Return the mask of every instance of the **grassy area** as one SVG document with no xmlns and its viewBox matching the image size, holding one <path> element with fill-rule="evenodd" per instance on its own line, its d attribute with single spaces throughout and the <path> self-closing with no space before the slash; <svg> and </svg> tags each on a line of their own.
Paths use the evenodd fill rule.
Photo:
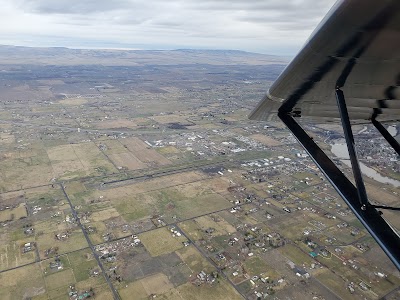
<svg viewBox="0 0 400 300">
<path fill-rule="evenodd" d="M 139 220 L 143 218 L 149 217 L 153 214 L 154 206 L 156 201 L 151 195 L 147 194 L 141 194 L 137 195 L 133 195 L 129 197 L 124 198 L 118 201 L 118 199 L 114 205 L 118 212 L 122 215 L 124 219 L 128 222 Z"/>
<path fill-rule="evenodd" d="M 109 173 L 118 171 L 115 168 L 107 159 L 94 143 L 81 143 L 77 144 L 70 144 L 55 146 L 47 149 L 47 153 L 56 177 L 62 179 L 69 179 L 91 175 L 100 175 L 104 173 Z"/>
<path fill-rule="evenodd" d="M 26 299 L 45 292 L 45 283 L 43 279 L 41 270 L 39 264 L 33 264 L 28 266 L 5 272 L 0 274 L 0 299 Z"/>
<path fill-rule="evenodd" d="M 5 270 L 24 265 L 35 261 L 35 252 L 33 251 L 25 253 L 22 253 L 21 248 L 25 243 L 33 241 L 33 236 L 31 239 L 27 238 L 13 242 L 8 243 L 6 244 L 0 245 L 0 270 Z"/>
<path fill-rule="evenodd" d="M 95 222 L 104 221 L 111 218 L 118 217 L 119 215 L 119 214 L 115 208 L 111 207 L 107 207 L 106 209 L 101 210 L 91 209 L 92 213 L 90 217 L 90 219 L 94 221 Z"/>
<path fill-rule="evenodd" d="M 304 264 L 309 265 L 315 261 L 307 254 L 306 254 L 299 249 L 295 246 L 290 244 L 288 244 L 278 249 L 280 252 L 289 259 L 295 263 L 295 264 L 300 266 Z"/>
<path fill-rule="evenodd" d="M 321 182 L 321 179 L 317 176 L 311 173 L 307 172 L 302 172 L 300 173 L 296 173 L 292 175 L 292 176 L 298 180 L 301 180 L 305 182 L 307 181 L 309 185 L 313 185 L 317 184 Z M 307 178 L 309 179 L 306 179 Z"/>
<path fill-rule="evenodd" d="M 387 293 L 400 286 L 400 278 L 396 277 L 391 274 L 389 274 L 387 278 L 383 279 L 380 279 L 372 283 L 372 290 L 377 293 L 380 297 L 382 297 L 387 294 Z"/>
<path fill-rule="evenodd" d="M 191 239 L 196 241 L 203 238 L 207 236 L 205 232 L 206 229 L 211 228 L 215 230 L 211 235 L 216 236 L 225 235 L 236 232 L 236 229 L 219 215 L 215 215 L 215 219 L 216 217 L 218 221 L 217 223 L 211 216 L 207 215 L 208 216 L 204 216 L 191 220 L 185 221 L 179 224 L 180 227 Z"/>
<path fill-rule="evenodd" d="M 18 157 L 12 157 L 5 159 L 0 162 L 0 170 L 3 170 L 0 174 L 0 192 L 8 191 L 23 188 L 27 188 L 41 185 L 48 184 L 52 177 L 52 168 L 50 164 L 46 153 L 42 148 L 37 149 L 33 149 L 30 154 L 19 154 Z M 33 147 L 40 147 L 40 145 L 31 146 Z"/>
<path fill-rule="evenodd" d="M 75 195 L 77 194 L 86 192 L 87 190 L 84 184 L 81 182 L 77 180 L 78 181 L 74 181 L 68 182 L 68 184 L 66 185 L 66 189 L 68 193 L 69 194 Z"/>
<path fill-rule="evenodd" d="M 87 242 L 80 228 L 77 228 L 72 231 L 67 239 L 62 241 L 57 239 L 56 241 L 55 234 L 59 232 L 46 232 L 41 235 L 36 237 L 36 241 L 40 249 L 41 257 L 44 257 L 44 251 L 52 247 L 58 247 L 58 253 L 60 254 L 84 248 L 88 246 Z M 48 229 L 54 229 L 53 227 Z"/>
<path fill-rule="evenodd" d="M 316 279 L 326 286 L 326 287 L 332 291 L 343 300 L 350 300 L 354 299 L 354 297 L 350 292 L 350 291 L 346 289 L 346 285 L 344 281 L 339 277 L 328 270 L 324 270 L 324 271 L 319 273 L 316 277 Z"/>
<path fill-rule="evenodd" d="M 161 294 L 166 292 L 174 287 L 165 274 L 161 273 L 158 273 L 147 277 L 140 280 L 142 284 L 148 295 L 155 294 Z"/>
<path fill-rule="evenodd" d="M 62 265 L 62 269 L 60 270 L 57 269 L 53 270 L 50 267 L 50 263 L 55 261 L 53 260 L 55 259 L 50 260 L 46 260 L 41 262 L 41 266 L 44 273 L 44 277 L 49 276 L 55 273 L 58 273 L 71 268 L 71 266 L 67 255 L 62 255 L 58 257 L 60 260 Z"/>
<path fill-rule="evenodd" d="M 364 237 L 365 235 L 364 231 L 359 231 L 361 232 L 357 235 L 353 236 L 352 234 L 351 236 L 351 230 L 348 228 L 338 228 L 335 226 L 325 229 L 323 233 L 328 236 L 332 236 L 336 238 L 337 240 L 338 245 L 341 241 L 344 245 L 352 243 Z"/>
<path fill-rule="evenodd" d="M 213 193 L 209 194 L 190 199 L 186 198 L 176 203 L 176 214 L 182 218 L 190 218 L 198 216 L 204 214 L 212 213 L 212 212 L 231 207 L 231 203 L 219 194 Z"/>
<path fill-rule="evenodd" d="M 343 261 L 331 253 L 326 257 L 322 255 L 317 255 L 316 260 L 317 260 L 327 267 L 332 270 L 338 271 L 341 273 L 339 270 L 343 267 Z"/>
<path fill-rule="evenodd" d="M 95 232 L 89 233 L 89 237 L 92 243 L 94 244 L 98 244 L 104 242 L 103 235 L 104 234 L 107 232 L 108 232 L 106 226 L 103 222 L 91 222 L 88 224 L 86 224 L 91 226 L 91 228 L 95 229 Z"/>
<path fill-rule="evenodd" d="M 82 250 L 71 253 L 68 254 L 68 259 L 70 263 L 73 270 L 76 281 L 79 282 L 85 280 L 89 278 L 89 272 L 90 270 L 98 265 L 96 261 L 92 256 L 92 253 L 90 249 L 86 249 Z"/>
<path fill-rule="evenodd" d="M 185 219 L 213 212 L 222 209 L 230 207 L 232 204 L 219 194 L 213 192 L 203 181 L 199 182 L 182 184 L 175 187 L 167 187 L 153 192 L 141 193 L 127 197 L 123 197 L 115 201 L 114 205 L 117 210 L 123 217 L 128 222 L 150 217 L 152 215 L 161 214 L 167 221 L 172 222 L 174 216 Z"/>
<path fill-rule="evenodd" d="M 179 255 L 179 256 L 186 264 L 194 274 L 196 274 L 202 271 L 209 272 L 214 271 L 215 269 L 202 255 L 193 245 L 189 245 L 191 246 L 185 247 L 175 252 Z"/>
<path fill-rule="evenodd" d="M 139 237 L 149 253 L 150 253 L 152 257 L 170 253 L 184 247 L 182 243 L 186 238 L 182 236 L 177 238 L 177 236 L 173 237 L 171 232 L 167 228 L 163 228 L 157 229 L 140 234 Z"/>
<path fill-rule="evenodd" d="M 44 299 L 50 299 L 63 300 L 67 300 L 69 299 L 68 292 L 68 288 L 64 286 L 56 288 L 49 290 L 46 294 L 46 298 Z"/>
<path fill-rule="evenodd" d="M 46 285 L 48 290 L 56 289 L 62 287 L 66 287 L 75 283 L 75 280 L 73 272 L 70 268 L 61 272 L 58 272 L 45 277 Z"/>
<path fill-rule="evenodd" d="M 215 231 L 213 233 L 214 236 L 221 235 L 230 234 L 236 232 L 236 229 L 231 225 L 221 218 L 219 218 L 217 223 L 211 216 L 207 215 L 207 216 L 200 217 L 194 220 L 196 221 L 196 222 L 202 230 L 204 230 L 208 228 L 213 228 Z"/>
<path fill-rule="evenodd" d="M 202 239 L 204 235 L 204 233 L 198 226 L 198 225 L 195 220 L 189 220 L 181 223 L 179 223 L 179 227 L 183 230 L 188 237 L 194 241 L 196 241 Z"/>
<path fill-rule="evenodd" d="M 279 274 L 271 267 L 267 264 L 266 260 L 261 258 L 257 256 L 253 256 L 245 261 L 245 269 L 250 276 L 259 276 L 262 274 L 263 277 L 268 277 L 271 279 L 275 280 L 278 278 Z"/>
<path fill-rule="evenodd" d="M 22 203 L 17 207 L 12 209 L 8 209 L 1 211 L 0 212 L 0 222 L 4 222 L 8 221 L 17 220 L 22 218 L 27 217 L 27 212 L 24 204 Z"/>
<path fill-rule="evenodd" d="M 148 299 L 148 295 L 146 291 L 141 282 L 142 281 L 136 281 L 131 283 L 130 283 L 119 290 L 119 294 L 123 300 L 128 300 L 132 299 L 132 295 L 135 295 L 135 299 Z"/>
<path fill-rule="evenodd" d="M 304 230 L 316 230 L 312 225 L 308 223 L 312 219 L 307 216 L 299 215 L 297 213 L 297 216 L 293 213 L 290 214 L 286 214 L 287 217 L 281 220 L 281 221 L 278 225 L 274 224 L 273 226 L 276 227 L 283 236 L 292 240 L 304 240 Z"/>
<path fill-rule="evenodd" d="M 237 299 L 243 299 L 230 284 L 223 279 L 219 279 L 218 282 L 212 285 L 204 284 L 200 286 L 196 286 L 191 283 L 187 283 L 182 285 L 177 288 L 177 291 L 181 299 L 191 299 L 198 300 L 207 299 L 211 300 L 228 299 L 234 300 Z M 166 295 L 161 295 L 161 299 L 169 298 L 167 293 Z"/>
<path fill-rule="evenodd" d="M 26 238 L 26 234 L 25 236 L 23 228 L 19 227 L 18 228 L 12 231 L 10 235 L 10 241 L 13 241 L 22 240 Z"/>
<path fill-rule="evenodd" d="M 182 153 L 181 152 L 181 151 L 175 147 L 171 146 L 166 146 L 164 147 L 159 147 L 155 149 L 158 152 L 163 155 L 174 154 Z"/>
</svg>

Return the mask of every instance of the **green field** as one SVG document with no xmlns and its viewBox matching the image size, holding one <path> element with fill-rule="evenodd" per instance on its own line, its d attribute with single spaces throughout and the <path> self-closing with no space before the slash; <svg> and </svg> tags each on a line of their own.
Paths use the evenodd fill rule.
<svg viewBox="0 0 400 300">
<path fill-rule="evenodd" d="M 73 270 L 76 281 L 78 282 L 86 280 L 90 277 L 89 271 L 98 265 L 96 261 L 92 256 L 91 251 L 90 249 L 85 249 L 83 250 L 82 250 L 71 253 L 68 254 L 68 259 L 70 263 Z"/>
<path fill-rule="evenodd" d="M 158 229 L 152 230 L 139 235 L 141 241 L 148 251 L 152 257 L 173 252 L 183 247 L 182 242 L 186 240 L 185 236 L 177 237 L 178 236 L 173 237 L 171 232 L 165 227 Z"/>
<path fill-rule="evenodd" d="M 198 287 L 190 283 L 185 284 L 178 287 L 177 292 L 181 299 L 194 299 L 198 300 L 207 299 L 213 300 L 226 299 L 243 299 L 231 285 L 227 281 L 223 279 L 219 279 L 217 283 L 213 284 L 212 286 L 204 284 Z M 169 293 L 164 296 L 169 296 Z M 167 299 L 162 297 L 161 299 Z"/>
<path fill-rule="evenodd" d="M 304 264 L 309 265 L 315 261 L 307 254 L 303 252 L 295 246 L 293 245 L 288 244 L 280 248 L 279 247 L 279 252 L 280 252 L 289 259 L 295 263 L 295 264 L 300 266 Z"/>
<path fill-rule="evenodd" d="M 23 253 L 21 248 L 25 243 L 29 242 L 33 242 L 33 238 L 25 238 L 25 239 L 7 243 L 7 244 L 0 245 L 0 270 L 7 270 L 16 267 L 24 265 L 35 261 L 36 256 L 34 251 Z"/>
<path fill-rule="evenodd" d="M 342 299 L 345 300 L 350 300 L 354 299 L 354 297 L 350 292 L 350 291 L 346 289 L 346 283 L 339 277 L 328 270 L 324 270 L 324 271 L 319 273 L 316 277 L 316 279 L 326 286 L 338 296 Z"/>
<path fill-rule="evenodd" d="M 219 194 L 215 193 L 208 189 L 199 193 L 194 193 L 196 186 L 186 185 L 183 190 L 183 187 L 175 188 L 168 188 L 153 192 L 138 194 L 129 197 L 125 197 L 116 201 L 115 206 L 117 210 L 124 218 L 127 222 L 148 218 L 152 215 L 158 214 L 163 216 L 167 221 L 172 222 L 175 215 L 180 219 L 185 219 L 194 217 L 230 207 L 232 204 Z"/>
<path fill-rule="evenodd" d="M 257 256 L 253 256 L 253 257 L 247 259 L 244 264 L 245 268 L 245 269 L 249 275 L 250 276 L 258 276 L 262 275 L 264 277 L 268 277 L 273 280 L 279 279 L 278 278 L 279 274 L 270 266 L 269 266 L 267 262 L 269 260 Z"/>
<path fill-rule="evenodd" d="M 31 265 L 2 273 L 0 273 L 0 299 L 8 300 L 9 299 L 22 299 L 39 295 L 46 293 L 46 287 L 39 264 L 33 264 Z"/>
<path fill-rule="evenodd" d="M 189 245 L 191 246 L 185 247 L 180 249 L 176 252 L 179 256 L 186 264 L 192 272 L 193 274 L 197 274 L 202 271 L 209 272 L 213 271 L 215 269 L 214 268 L 202 255 L 193 245 Z"/>
<path fill-rule="evenodd" d="M 49 275 L 45 277 L 46 285 L 48 290 L 56 289 L 62 287 L 67 287 L 65 288 L 66 290 L 69 285 L 73 285 L 75 282 L 75 280 L 73 272 L 71 269 L 66 269 L 66 270 Z"/>
</svg>

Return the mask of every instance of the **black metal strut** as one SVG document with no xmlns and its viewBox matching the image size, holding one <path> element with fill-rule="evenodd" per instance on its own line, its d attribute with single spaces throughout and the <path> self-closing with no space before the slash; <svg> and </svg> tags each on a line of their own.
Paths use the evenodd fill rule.
<svg viewBox="0 0 400 300">
<path fill-rule="evenodd" d="M 364 210 L 360 204 L 358 190 L 351 182 L 338 168 L 332 161 L 295 120 L 293 117 L 286 112 L 278 112 L 279 117 L 293 134 L 325 176 L 363 225 L 384 251 L 398 269 L 400 270 L 400 237 L 382 217 L 380 212 L 370 204 L 368 209 Z"/>
<path fill-rule="evenodd" d="M 397 210 L 400 208 L 375 205 L 369 203 L 356 154 L 351 126 L 343 93 L 340 88 L 344 86 L 358 59 L 375 39 L 381 30 L 394 16 L 399 3 L 393 0 L 393 4 L 388 6 L 357 31 L 358 32 L 336 49 L 334 56 L 330 56 L 307 77 L 305 81 L 287 97 L 278 110 L 278 116 L 286 125 L 336 190 L 363 225 L 392 261 L 400 271 L 400 236 L 382 217 L 377 208 Z M 303 97 L 318 82 L 340 63 L 340 58 L 351 56 L 336 83 L 336 95 L 348 149 L 352 165 L 356 186 L 347 178 L 296 121 L 293 117 L 301 117 L 300 110 L 295 109 L 296 105 Z M 398 143 L 394 140 L 386 130 L 382 131 L 378 128 L 381 124 L 372 118 L 375 126 L 399 154 L 400 148 Z M 369 31 L 373 27 L 375 34 L 369 37 L 365 44 L 360 42 L 365 37 L 365 32 Z"/>
<path fill-rule="evenodd" d="M 381 134 L 392 147 L 397 153 L 399 156 L 400 154 L 400 145 L 396 140 L 386 129 L 380 122 L 376 120 L 376 115 L 372 115 L 374 116 L 370 119 L 372 123 Z"/>
<path fill-rule="evenodd" d="M 372 205 L 372 207 L 379 209 L 385 209 L 389 210 L 400 211 L 400 207 L 396 207 L 381 205 Z"/>
<path fill-rule="evenodd" d="M 350 159 L 354 177 L 356 184 L 358 194 L 358 198 L 362 209 L 366 210 L 369 205 L 368 197 L 362 176 L 355 148 L 355 144 L 350 121 L 343 91 L 338 88 L 337 87 L 335 92 L 340 115 L 345 138 Z"/>
</svg>

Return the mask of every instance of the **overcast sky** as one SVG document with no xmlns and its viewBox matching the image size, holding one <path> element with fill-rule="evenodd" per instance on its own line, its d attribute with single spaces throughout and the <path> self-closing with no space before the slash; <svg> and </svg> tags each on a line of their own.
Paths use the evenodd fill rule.
<svg viewBox="0 0 400 300">
<path fill-rule="evenodd" d="M 296 53 L 313 30 L 336 0 L 184 0 L 0 0 L 0 44 L 35 46 L 60 46 L 76 48 L 112 48 L 157 49 L 196 48 L 205 49 L 235 49 L 263 53 L 292 55 Z"/>
</svg>

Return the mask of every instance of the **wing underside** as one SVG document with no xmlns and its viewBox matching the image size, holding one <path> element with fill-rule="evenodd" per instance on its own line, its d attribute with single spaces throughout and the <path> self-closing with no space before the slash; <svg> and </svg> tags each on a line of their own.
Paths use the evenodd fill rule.
<svg viewBox="0 0 400 300">
<path fill-rule="evenodd" d="M 250 119 L 259 120 L 267 120 L 274 117 L 279 109 L 292 113 L 297 116 L 315 118 L 322 118 L 327 121 L 334 121 L 340 119 L 335 97 L 335 87 L 340 86 L 345 96 L 350 118 L 353 123 L 367 123 L 374 115 L 378 121 L 400 121 L 400 1 L 351 0 L 349 1 L 338 1 L 314 32 L 301 51 L 292 61 L 270 88 L 267 95 L 250 115 Z"/>
</svg>

